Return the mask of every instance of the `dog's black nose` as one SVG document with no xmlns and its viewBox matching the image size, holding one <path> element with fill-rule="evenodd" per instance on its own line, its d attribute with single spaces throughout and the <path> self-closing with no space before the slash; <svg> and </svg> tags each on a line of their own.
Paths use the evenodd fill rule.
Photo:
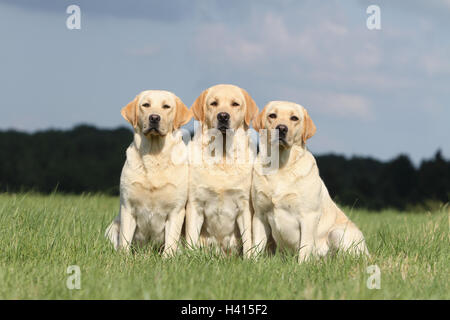
<svg viewBox="0 0 450 320">
<path fill-rule="evenodd" d="M 161 117 L 159 115 L 155 114 L 151 114 L 149 117 L 149 121 L 153 123 L 156 123 L 160 121 L 161 119 Z"/>
<path fill-rule="evenodd" d="M 285 125 L 279 124 L 281 125 L 276 126 L 276 130 L 277 129 L 279 130 L 279 134 L 280 136 L 284 136 L 286 135 L 288 131 L 288 127 Z"/>
<path fill-rule="evenodd" d="M 221 112 L 217 114 L 217 118 L 219 122 L 228 122 L 230 118 L 230 115 L 228 113 L 224 112 Z"/>
</svg>

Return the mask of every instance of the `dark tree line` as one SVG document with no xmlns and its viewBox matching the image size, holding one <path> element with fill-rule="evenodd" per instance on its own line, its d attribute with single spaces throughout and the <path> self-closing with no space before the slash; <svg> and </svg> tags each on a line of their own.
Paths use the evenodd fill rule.
<svg viewBox="0 0 450 320">
<path fill-rule="evenodd" d="M 82 125 L 66 131 L 56 130 L 47 130 L 31 134 L 14 131 L 0 131 L 0 192 L 36 191 L 46 193 L 57 191 L 70 193 L 101 192 L 111 194 L 118 194 L 120 172 L 125 160 L 125 151 L 133 139 L 131 131 L 125 128 L 105 130 L 89 126 Z M 356 157 L 348 158 L 334 154 L 316 156 L 321 175 L 332 197 L 340 204 L 377 209 L 389 207 L 403 209 L 416 205 L 423 205 L 430 201 L 445 203 L 449 202 L 450 188 L 450 161 L 444 158 L 438 150 L 432 159 L 424 160 L 417 169 L 406 155 L 400 155 L 391 161 L 383 162 L 370 158 Z"/>
<path fill-rule="evenodd" d="M 316 157 L 321 176 L 327 186 L 331 196 L 339 203 L 347 205 L 355 205 L 355 207 L 364 207 L 376 210 L 389 207 L 403 210 L 409 208 L 418 207 L 427 208 L 432 203 L 448 203 L 450 195 L 450 161 L 443 158 L 442 153 L 438 150 L 432 159 L 422 161 L 417 169 L 406 155 L 400 155 L 390 161 L 384 162 L 370 158 L 356 157 L 348 158 L 338 155 L 324 155 Z"/>
</svg>

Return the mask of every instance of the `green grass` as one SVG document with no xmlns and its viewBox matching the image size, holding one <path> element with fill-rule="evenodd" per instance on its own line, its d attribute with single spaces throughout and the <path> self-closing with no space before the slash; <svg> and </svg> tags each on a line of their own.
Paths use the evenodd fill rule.
<svg viewBox="0 0 450 320">
<path fill-rule="evenodd" d="M 204 251 L 184 252 L 172 259 L 165 260 L 152 250 L 141 250 L 131 255 L 115 252 L 103 235 L 105 228 L 116 214 L 119 203 L 118 198 L 99 195 L 72 196 L 55 194 L 48 196 L 29 194 L 0 194 L 0 299 L 7 299 L 449 299 L 449 212 L 447 206 L 436 212 L 418 214 L 389 211 L 378 213 L 359 210 L 345 210 L 364 233 L 372 257 L 356 259 L 346 255 L 338 255 L 297 265 L 295 255 L 262 256 L 258 261 L 247 261 L 237 257 L 221 257 Z M 68 265 L 78 265 L 81 269 L 81 290 L 69 290 L 66 286 Z M 369 275 L 366 271 L 367 266 L 377 264 L 381 270 L 381 289 L 367 289 L 366 284 Z"/>
</svg>

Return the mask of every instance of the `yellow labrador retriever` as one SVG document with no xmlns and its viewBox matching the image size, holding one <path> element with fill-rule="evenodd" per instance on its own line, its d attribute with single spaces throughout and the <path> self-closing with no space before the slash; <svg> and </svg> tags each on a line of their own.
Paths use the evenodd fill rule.
<svg viewBox="0 0 450 320">
<path fill-rule="evenodd" d="M 185 215 L 185 209 L 188 193 L 188 162 L 179 158 L 184 153 L 187 157 L 187 149 L 180 134 L 174 134 L 175 130 L 189 121 L 192 116 L 191 112 L 177 96 L 167 91 L 150 90 L 142 92 L 121 111 L 122 116 L 134 127 L 134 139 L 126 152 L 126 161 L 123 168 L 120 180 L 120 213 L 107 229 L 106 234 L 116 249 L 121 248 L 128 251 L 131 244 L 141 245 L 150 242 L 157 245 L 164 245 L 164 255 L 171 255 L 176 251 Z"/>
<path fill-rule="evenodd" d="M 204 246 L 211 246 L 224 252 L 238 251 L 242 248 L 245 255 L 249 255 L 252 243 L 251 236 L 250 192 L 253 161 L 256 156 L 256 150 L 251 147 L 250 139 L 247 133 L 251 121 L 258 114 L 258 109 L 253 99 L 245 90 L 233 85 L 220 84 L 206 90 L 196 99 L 191 108 L 195 119 L 200 121 L 201 127 L 189 145 L 190 160 L 189 165 L 189 196 L 186 211 L 186 240 L 191 247 Z"/>
<path fill-rule="evenodd" d="M 267 129 L 268 141 L 272 144 L 278 144 L 278 169 L 270 173 L 263 171 L 268 162 L 264 160 L 264 154 L 259 154 L 254 165 L 252 192 L 253 207 L 255 212 L 252 223 L 254 252 L 258 253 L 265 248 L 268 238 L 272 236 L 277 246 L 283 248 L 289 248 L 299 252 L 299 262 L 306 260 L 312 255 L 324 255 L 331 249 L 340 249 L 356 253 L 368 253 L 363 234 L 333 202 L 324 184 L 319 175 L 319 171 L 314 157 L 306 148 L 306 141 L 315 134 L 316 128 L 305 108 L 295 103 L 282 101 L 273 101 L 268 103 L 253 123 L 254 128 L 262 133 L 261 129 Z"/>
</svg>

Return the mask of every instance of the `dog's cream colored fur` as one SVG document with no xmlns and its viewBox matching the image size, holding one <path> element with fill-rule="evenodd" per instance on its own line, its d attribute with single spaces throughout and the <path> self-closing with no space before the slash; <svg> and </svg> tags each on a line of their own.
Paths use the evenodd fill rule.
<svg viewBox="0 0 450 320">
<path fill-rule="evenodd" d="M 132 124 L 134 131 L 134 139 L 126 152 L 126 161 L 123 168 L 120 180 L 120 213 L 107 229 L 106 234 L 116 248 L 129 249 L 131 244 L 141 245 L 148 242 L 158 245 L 164 245 L 164 255 L 171 255 L 176 251 L 185 215 L 185 208 L 188 192 L 188 163 L 176 158 L 186 153 L 187 149 L 180 134 L 174 134 L 174 130 L 187 123 L 192 118 L 192 113 L 177 96 L 167 91 L 150 90 L 142 92 L 121 111 L 123 117 Z M 151 114 L 160 116 L 158 129 L 151 129 L 149 118 Z"/>
<path fill-rule="evenodd" d="M 245 255 L 250 254 L 251 244 L 251 227 L 250 192 L 252 171 L 255 154 L 249 146 L 248 127 L 258 111 L 256 104 L 246 91 L 234 85 L 216 85 L 204 91 L 196 100 L 191 108 L 195 119 L 201 122 L 201 132 L 195 135 L 189 146 L 190 161 L 189 176 L 189 197 L 186 212 L 186 239 L 190 246 L 213 246 L 224 251 L 233 250 L 238 250 L 242 247 Z M 216 116 L 220 112 L 225 112 L 230 115 L 229 128 L 233 131 L 224 138 L 224 145 L 231 146 L 215 151 L 222 152 L 219 161 L 212 164 L 206 152 L 214 139 L 222 139 L 222 133 L 218 132 L 219 124 Z M 242 157 L 237 159 L 239 152 Z M 217 135 L 213 137 L 211 131 Z"/>
<path fill-rule="evenodd" d="M 347 217 L 336 205 L 330 197 L 326 187 L 320 177 L 318 168 L 314 156 L 305 148 L 306 140 L 315 134 L 316 128 L 305 108 L 297 104 L 283 101 L 272 101 L 266 105 L 253 124 L 256 130 L 265 129 L 271 130 L 280 125 L 285 125 L 288 129 L 286 138 L 280 141 L 279 154 L 279 169 L 269 174 L 265 174 L 263 170 L 264 162 L 260 153 L 255 161 L 252 186 L 252 200 L 255 213 L 252 224 L 254 253 L 260 253 L 266 246 L 267 240 L 272 236 L 277 246 L 281 248 L 289 248 L 299 252 L 299 262 L 306 260 L 312 255 L 324 255 L 331 249 L 340 249 L 356 253 L 368 253 L 362 232 Z M 269 141 L 274 142 L 271 138 L 269 131 Z"/>
</svg>

